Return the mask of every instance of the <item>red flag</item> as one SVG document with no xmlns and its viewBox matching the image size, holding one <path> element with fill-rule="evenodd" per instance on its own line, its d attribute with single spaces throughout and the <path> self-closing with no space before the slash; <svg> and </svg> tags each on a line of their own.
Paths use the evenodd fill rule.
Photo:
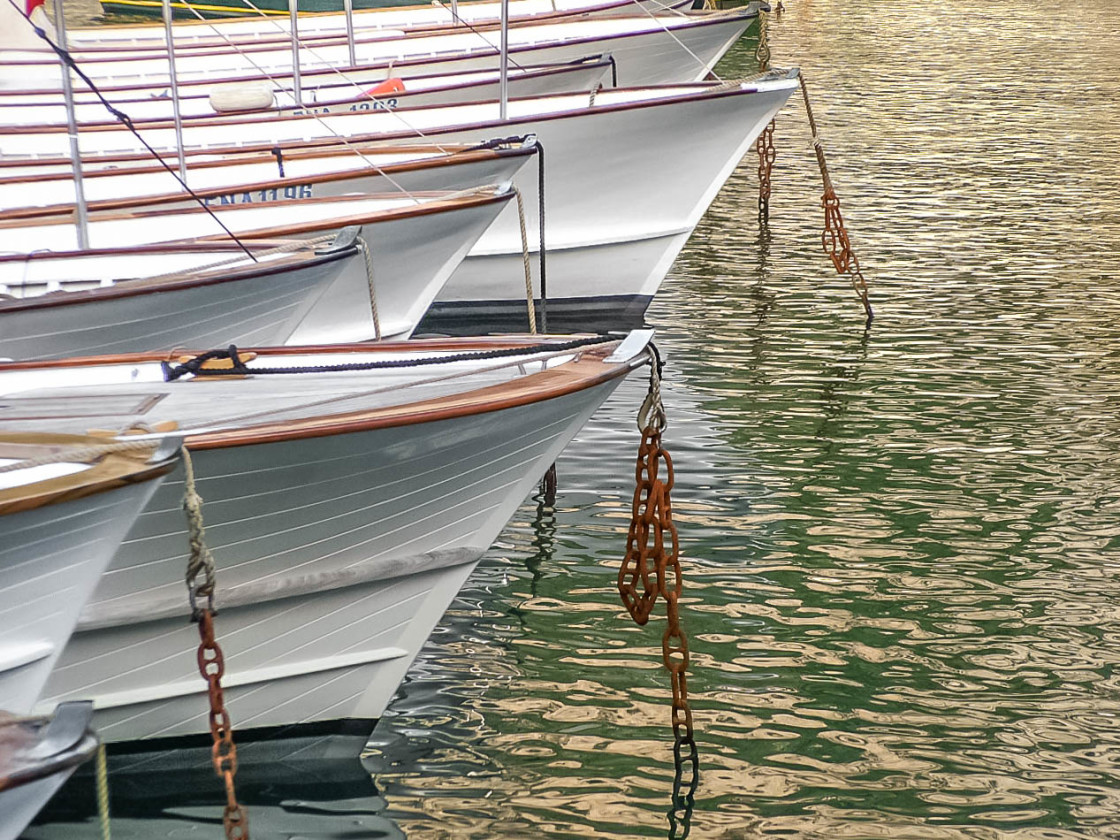
<svg viewBox="0 0 1120 840">
<path fill-rule="evenodd" d="M 46 0 L 26 0 L 26 14 L 29 18 L 34 11 L 34 10 L 44 4 Z"/>
</svg>

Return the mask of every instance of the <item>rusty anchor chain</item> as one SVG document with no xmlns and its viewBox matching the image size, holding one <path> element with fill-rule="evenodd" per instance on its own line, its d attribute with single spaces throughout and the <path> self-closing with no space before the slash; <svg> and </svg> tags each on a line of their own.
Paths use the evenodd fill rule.
<svg viewBox="0 0 1120 840">
<path fill-rule="evenodd" d="M 190 551 L 186 579 L 192 612 L 191 620 L 197 623 L 200 639 L 197 655 L 199 673 L 207 683 L 209 703 L 209 725 L 212 738 L 211 757 L 215 773 L 224 783 L 226 798 L 223 814 L 223 823 L 227 840 L 249 840 L 248 814 L 237 800 L 234 780 L 237 770 L 237 752 L 233 737 L 233 725 L 225 705 L 221 679 L 224 674 L 224 657 L 220 646 L 216 640 L 213 626 L 215 581 L 214 560 L 205 542 L 201 508 L 202 500 L 197 492 L 192 460 L 185 445 L 182 450 L 185 479 L 183 506 L 187 516 Z"/>
<path fill-rule="evenodd" d="M 663 663 L 670 676 L 672 695 L 671 719 L 674 735 L 674 780 L 672 806 L 669 812 L 670 837 L 688 837 L 695 791 L 699 780 L 698 753 L 694 737 L 692 712 L 687 694 L 688 638 L 680 623 L 679 600 L 683 590 L 683 576 L 680 562 L 678 532 L 673 522 L 670 495 L 675 481 L 671 457 L 661 444 L 661 435 L 668 423 L 659 388 L 664 363 L 655 347 L 650 345 L 651 366 L 649 391 L 638 414 L 638 426 L 642 434 L 635 470 L 636 484 L 626 551 L 618 575 L 618 587 L 621 598 L 633 620 L 639 625 L 647 624 L 659 595 L 666 603 L 667 626 L 662 638 Z"/>
<path fill-rule="evenodd" d="M 774 142 L 775 121 L 773 120 L 763 129 L 756 142 L 756 148 L 759 159 L 758 172 L 759 186 L 758 209 L 760 220 L 765 222 L 769 217 L 769 203 L 771 195 L 771 179 L 773 168 L 776 158 L 776 150 Z"/>
<path fill-rule="evenodd" d="M 775 121 L 771 120 L 761 133 L 756 142 L 756 149 L 759 159 L 758 172 L 759 186 L 758 209 L 760 221 L 765 222 L 769 216 L 769 203 L 771 195 L 771 177 L 776 157 L 774 138 Z M 766 72 L 770 66 L 771 51 L 768 42 L 768 13 L 760 10 L 759 17 L 759 40 L 755 55 L 759 65 L 759 72 Z"/>
<path fill-rule="evenodd" d="M 869 299 L 868 288 L 857 258 L 852 250 L 849 237 L 840 208 L 840 204 L 829 175 L 823 148 L 807 90 L 804 75 L 800 73 L 799 80 L 812 136 L 812 143 L 822 177 L 823 191 L 821 205 L 825 212 L 825 219 L 822 241 L 823 249 L 829 256 L 838 274 L 847 275 L 865 310 L 867 327 L 871 325 L 874 315 Z"/>
</svg>

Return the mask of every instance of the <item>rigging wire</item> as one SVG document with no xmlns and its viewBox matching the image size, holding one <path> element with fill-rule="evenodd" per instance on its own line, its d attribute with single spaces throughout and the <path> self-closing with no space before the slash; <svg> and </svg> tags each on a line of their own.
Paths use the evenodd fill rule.
<svg viewBox="0 0 1120 840">
<path fill-rule="evenodd" d="M 129 130 L 152 156 L 156 160 L 178 181 L 183 188 L 242 250 L 256 263 L 257 259 L 251 251 L 218 217 L 210 207 L 200 199 L 179 175 L 146 141 L 135 127 L 128 115 L 115 108 L 104 96 L 100 90 L 76 63 L 68 51 L 54 42 L 43 28 L 32 22 L 29 15 L 13 0 L 7 0 L 28 23 L 36 34 L 51 47 L 63 64 L 62 72 L 74 71 L 98 98 L 107 110 Z"/>
</svg>

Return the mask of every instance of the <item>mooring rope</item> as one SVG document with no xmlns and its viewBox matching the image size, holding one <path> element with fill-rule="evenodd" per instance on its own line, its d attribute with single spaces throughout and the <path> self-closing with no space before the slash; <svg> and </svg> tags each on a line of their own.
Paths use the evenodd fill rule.
<svg viewBox="0 0 1120 840">
<path fill-rule="evenodd" d="M 108 785 L 108 776 L 106 750 L 105 742 L 99 742 L 95 758 L 95 777 L 99 822 L 102 840 L 111 840 L 110 821 L 110 807 Z"/>
<path fill-rule="evenodd" d="M 536 313 L 535 307 L 528 240 L 523 200 L 520 189 L 514 188 L 517 203 L 522 251 L 524 276 L 527 304 L 529 327 L 529 331 L 532 335 L 537 333 Z"/>
<path fill-rule="evenodd" d="M 374 270 L 371 249 L 363 236 L 359 235 L 356 240 L 363 257 L 370 301 L 371 313 L 374 329 L 374 337 L 376 341 L 380 341 L 382 336 L 378 310 L 374 278 Z"/>
<path fill-rule="evenodd" d="M 208 609 L 214 610 L 215 576 L 214 559 L 205 541 L 205 532 L 201 506 L 203 501 L 197 491 L 192 459 L 188 449 L 185 445 L 182 449 L 182 459 L 184 470 L 184 494 L 182 503 L 187 522 L 189 553 L 185 578 L 187 584 L 193 621 L 198 619 L 200 609 L 198 602 L 199 597 L 206 597 Z M 204 579 L 202 584 L 196 584 L 200 572 Z"/>
<path fill-rule="evenodd" d="M 149 455 L 156 448 L 150 440 L 145 441 L 120 441 L 62 450 L 34 458 L 23 460 L 0 466 L 0 473 L 5 473 L 59 463 L 90 463 L 110 454 L 146 451 Z"/>
</svg>

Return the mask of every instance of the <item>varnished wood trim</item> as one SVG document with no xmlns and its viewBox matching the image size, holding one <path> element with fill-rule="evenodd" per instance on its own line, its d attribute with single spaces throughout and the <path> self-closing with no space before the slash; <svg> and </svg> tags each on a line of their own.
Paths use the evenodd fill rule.
<svg viewBox="0 0 1120 840">
<path fill-rule="evenodd" d="M 260 424 L 243 429 L 188 435 L 185 442 L 193 450 L 264 444 L 368 431 L 375 429 L 432 422 L 488 413 L 557 398 L 591 388 L 626 374 L 644 362 L 644 356 L 634 361 L 606 364 L 602 361 L 620 344 L 621 339 L 607 339 L 603 343 L 579 348 L 580 359 L 518 380 L 458 394 L 395 406 L 349 412 L 322 417 Z M 276 356 L 318 353 L 343 354 L 425 349 L 467 352 L 474 350 L 521 347 L 550 343 L 537 335 L 496 339 L 450 339 L 307 347 L 270 348 L 257 350 L 263 356 Z M 131 364 L 167 359 L 166 354 L 126 354 L 37 362 L 0 363 L 0 371 L 20 369 L 45 369 L 104 364 Z M 550 342 L 560 345 L 567 337 Z"/>
</svg>

